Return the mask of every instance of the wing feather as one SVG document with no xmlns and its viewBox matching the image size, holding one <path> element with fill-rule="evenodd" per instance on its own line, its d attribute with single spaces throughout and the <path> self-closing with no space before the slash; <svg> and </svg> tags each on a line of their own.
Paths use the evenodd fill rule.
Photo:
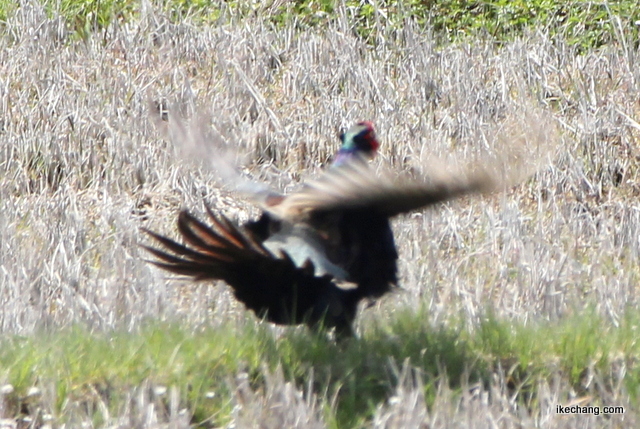
<svg viewBox="0 0 640 429">
<path fill-rule="evenodd" d="M 388 217 L 408 212 L 450 200 L 467 194 L 491 192 L 497 188 L 499 182 L 486 170 L 481 169 L 445 172 L 441 171 L 424 180 L 418 180 L 401 175 L 394 175 L 389 171 L 376 172 L 371 166 L 361 162 L 352 162 L 330 170 L 316 180 L 306 183 L 302 189 L 288 196 L 279 205 L 265 208 L 281 218 L 295 218 L 313 212 L 321 212 L 357 210 L 373 210 Z"/>
</svg>

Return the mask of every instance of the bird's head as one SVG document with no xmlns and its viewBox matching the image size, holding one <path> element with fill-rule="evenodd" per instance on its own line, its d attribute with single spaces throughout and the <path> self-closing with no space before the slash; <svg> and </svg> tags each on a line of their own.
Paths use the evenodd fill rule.
<svg viewBox="0 0 640 429">
<path fill-rule="evenodd" d="M 368 121 L 364 121 L 358 123 L 350 128 L 345 132 L 341 133 L 340 137 L 342 145 L 335 158 L 334 165 L 339 165 L 350 159 L 355 155 L 363 156 L 370 159 L 374 157 L 379 145 L 372 122 Z"/>
</svg>

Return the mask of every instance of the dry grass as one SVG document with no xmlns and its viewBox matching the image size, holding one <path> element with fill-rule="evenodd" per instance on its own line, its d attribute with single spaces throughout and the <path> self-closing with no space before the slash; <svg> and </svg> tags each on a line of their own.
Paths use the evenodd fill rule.
<svg viewBox="0 0 640 429">
<path fill-rule="evenodd" d="M 485 319 L 489 308 L 495 316 L 526 325 L 541 320 L 561 320 L 589 307 L 614 325 L 639 306 L 640 212 L 638 178 L 640 122 L 638 53 L 612 48 L 580 57 L 561 43 L 552 44 L 539 34 L 496 50 L 489 44 L 435 47 L 429 35 L 409 25 L 370 48 L 354 38 L 345 20 L 323 33 L 301 32 L 291 27 L 274 33 L 259 18 L 208 28 L 169 23 L 147 3 L 139 21 L 110 27 L 103 37 L 71 41 L 58 20 L 49 18 L 33 3 L 25 3 L 8 22 L 0 40 L 0 331 L 7 337 L 81 324 L 97 331 L 138 328 L 148 319 L 180 321 L 190 326 L 243 326 L 250 315 L 222 288 L 182 285 L 148 265 L 138 243 L 145 241 L 138 228 L 144 226 L 174 234 L 175 215 L 180 206 L 199 208 L 203 199 L 233 217 L 244 219 L 256 212 L 216 186 L 213 172 L 183 161 L 178 151 L 152 123 L 148 105 L 161 102 L 182 115 L 205 118 L 212 142 L 246 154 L 245 170 L 284 189 L 319 171 L 337 148 L 337 131 L 361 119 L 374 120 L 382 143 L 382 158 L 400 169 L 418 168 L 432 156 L 465 161 L 501 146 L 498 136 L 506 120 L 523 117 L 530 104 L 553 110 L 560 127 L 556 159 L 524 183 L 497 196 L 453 203 L 439 209 L 400 218 L 393 224 L 401 256 L 402 291 L 363 311 L 360 330 L 377 320 L 392 319 L 399 309 L 424 309 L 427 324 L 435 327 L 456 317 L 466 321 L 472 329 Z M 441 381 L 427 402 L 421 379 L 409 366 L 398 369 L 396 394 L 378 405 L 370 427 L 608 427 L 634 426 L 639 414 L 623 387 L 599 390 L 605 403 L 627 406 L 626 416 L 556 415 L 553 407 L 572 390 L 565 378 L 539 380 L 537 407 L 526 411 L 510 396 L 503 370 L 488 386 L 459 385 L 457 392 Z M 239 427 L 321 427 L 338 424 L 318 408 L 317 392 L 297 386 L 277 371 L 268 375 L 265 389 L 253 389 L 237 374 L 231 419 Z M 189 411 L 180 413 L 176 391 L 170 390 L 169 408 L 161 410 L 146 385 L 130 387 L 128 404 L 104 424 L 114 427 L 182 427 L 189 423 Z M 92 413 L 79 406 L 66 408 L 69 428 L 92 423 Z"/>
</svg>

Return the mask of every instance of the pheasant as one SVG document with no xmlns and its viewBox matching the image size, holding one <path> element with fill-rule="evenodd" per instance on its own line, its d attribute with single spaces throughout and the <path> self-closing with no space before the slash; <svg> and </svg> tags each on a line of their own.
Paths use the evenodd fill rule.
<svg viewBox="0 0 640 429">
<path fill-rule="evenodd" d="M 206 207 L 210 225 L 204 223 L 184 209 L 178 216 L 178 228 L 185 245 L 149 230 L 144 230 L 160 244 L 159 248 L 143 246 L 157 258 L 153 263 L 162 269 L 198 280 L 222 280 L 230 285 L 236 298 L 260 317 L 277 324 L 286 325 L 305 324 L 314 329 L 320 326 L 335 328 L 337 337 L 353 336 L 353 325 L 359 301 L 378 298 L 397 286 L 397 252 L 389 220 L 395 216 L 452 199 L 465 194 L 491 192 L 498 184 L 486 170 L 459 174 L 443 174 L 426 182 L 398 177 L 388 172 L 377 173 L 367 162 L 377 151 L 379 144 L 371 122 L 360 122 L 341 135 L 342 145 L 331 167 L 317 179 L 306 182 L 297 192 L 285 196 L 272 191 L 255 193 L 253 200 L 263 208 L 263 215 L 240 226 Z"/>
</svg>

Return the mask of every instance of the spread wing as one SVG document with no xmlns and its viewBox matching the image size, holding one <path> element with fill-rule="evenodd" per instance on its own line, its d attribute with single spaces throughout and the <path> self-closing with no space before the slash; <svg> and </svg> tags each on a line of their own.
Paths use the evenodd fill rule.
<svg viewBox="0 0 640 429">
<path fill-rule="evenodd" d="M 314 212 L 349 211 L 363 211 L 370 210 L 387 217 L 391 217 L 456 198 L 466 194 L 492 192 L 500 184 L 488 170 L 479 169 L 462 171 L 439 171 L 426 180 L 418 180 L 386 171 L 378 172 L 365 162 L 355 161 L 338 167 L 332 168 L 316 180 L 307 182 L 298 192 L 291 194 L 272 205 L 265 205 L 265 209 L 282 218 L 296 218 Z"/>
</svg>

